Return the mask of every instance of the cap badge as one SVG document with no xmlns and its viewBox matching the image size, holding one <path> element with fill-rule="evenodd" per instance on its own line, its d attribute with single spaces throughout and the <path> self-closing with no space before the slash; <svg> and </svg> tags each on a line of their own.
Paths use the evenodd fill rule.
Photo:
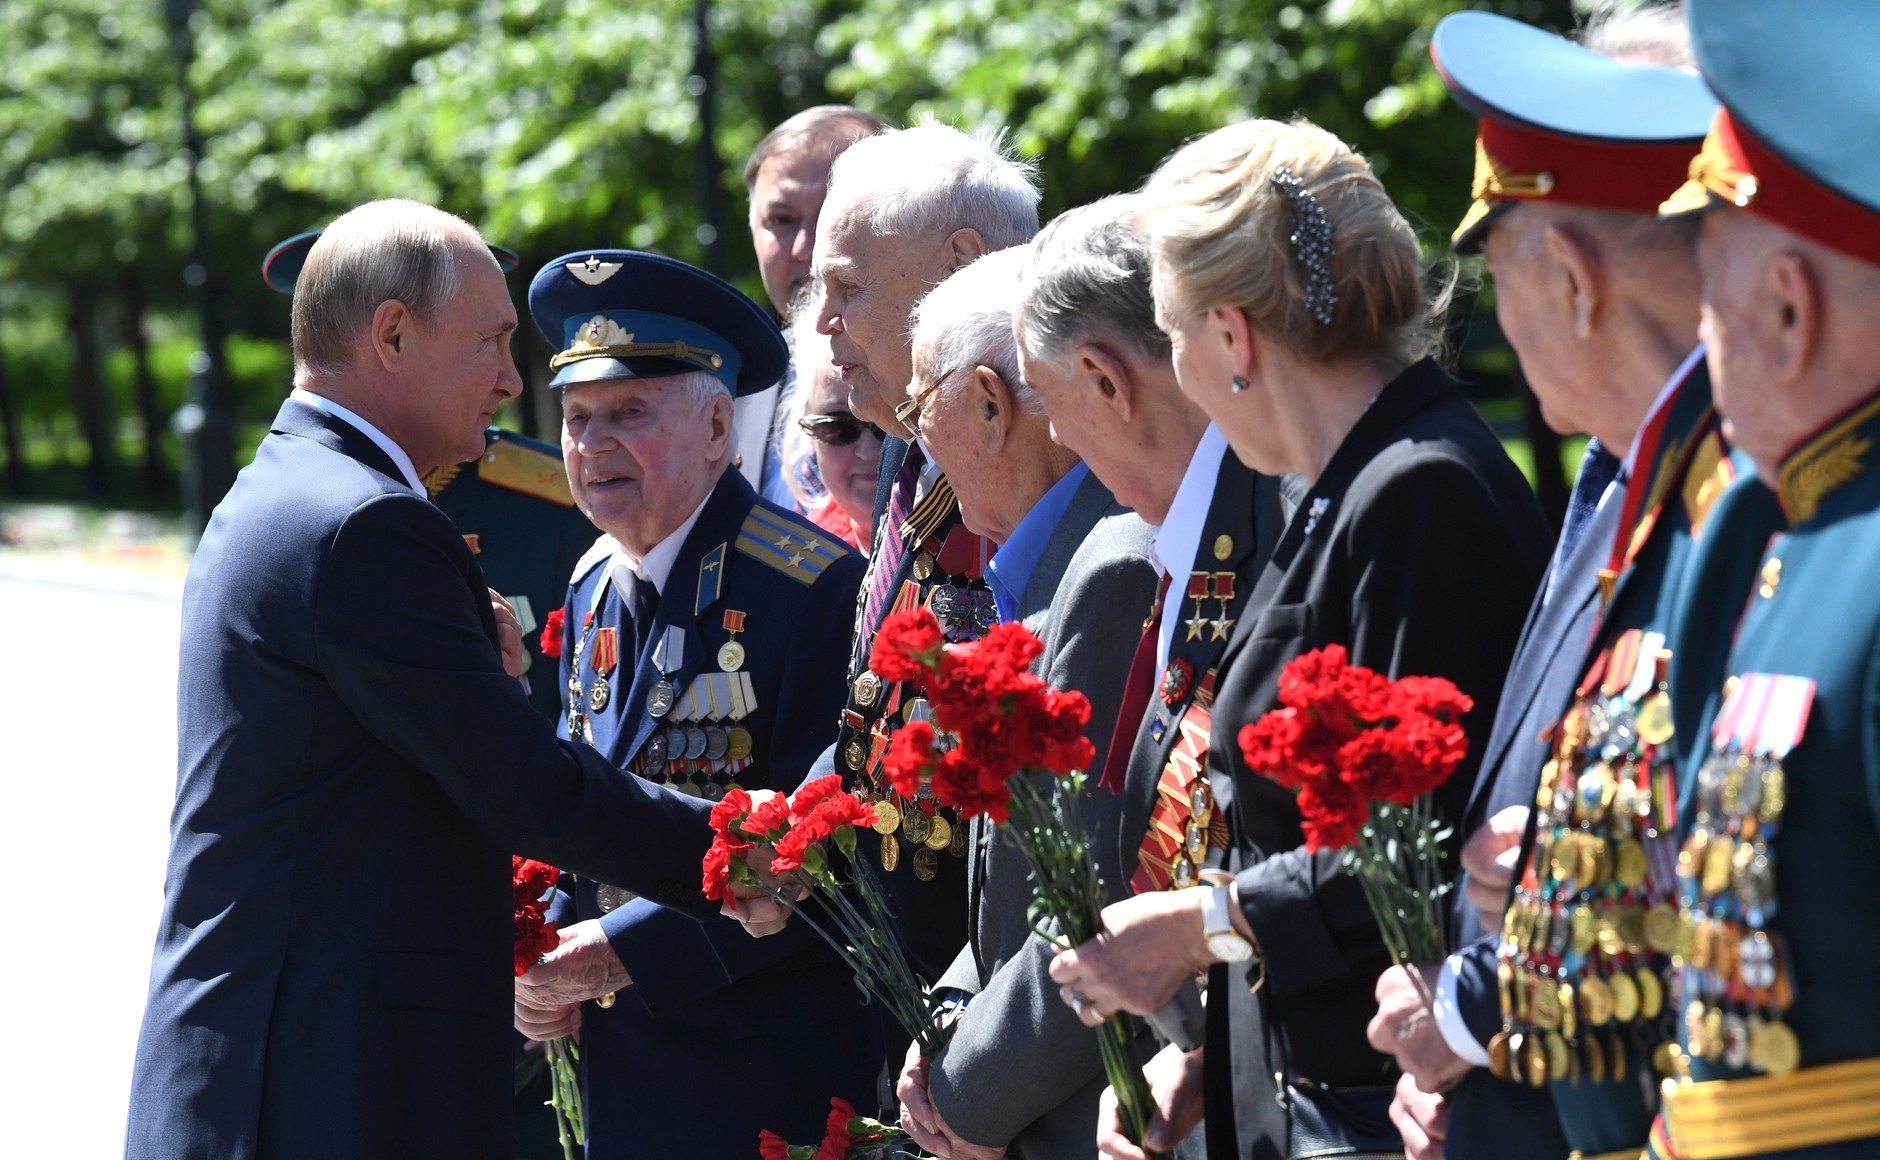
<svg viewBox="0 0 1880 1160">
<path fill-rule="evenodd" d="M 567 263 L 565 267 L 574 277 L 589 286 L 597 286 L 606 281 L 624 267 L 622 263 L 601 262 L 597 257 L 591 256 L 584 261 Z"/>
</svg>

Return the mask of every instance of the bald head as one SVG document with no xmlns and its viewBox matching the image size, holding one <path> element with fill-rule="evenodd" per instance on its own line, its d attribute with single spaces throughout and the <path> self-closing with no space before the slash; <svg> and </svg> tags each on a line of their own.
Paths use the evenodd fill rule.
<svg viewBox="0 0 1880 1160">
<path fill-rule="evenodd" d="M 311 249 L 296 286 L 292 306 L 292 339 L 297 383 L 347 373 L 381 303 L 402 302 L 416 318 L 427 321 L 462 290 L 466 275 L 482 266 L 499 269 L 475 228 L 452 214 L 415 201 L 388 198 L 361 205 L 332 222 Z"/>
</svg>

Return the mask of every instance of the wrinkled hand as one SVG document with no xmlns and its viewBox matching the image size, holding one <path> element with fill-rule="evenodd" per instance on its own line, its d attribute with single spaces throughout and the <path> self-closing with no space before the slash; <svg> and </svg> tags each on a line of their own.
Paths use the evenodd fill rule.
<svg viewBox="0 0 1880 1160">
<path fill-rule="evenodd" d="M 492 588 L 488 590 L 497 627 L 498 639 L 505 672 L 512 678 L 520 678 L 529 671 L 532 660 L 525 647 L 519 617 L 512 603 Z"/>
<path fill-rule="evenodd" d="M 1050 963 L 1049 973 L 1061 986 L 1060 995 L 1086 1025 L 1095 1026 L 1119 1010 L 1146 1015 L 1166 1004 L 1184 982 L 1213 962 L 1206 949 L 1202 912 L 1205 890 L 1172 890 L 1139 895 L 1107 906 L 1102 913 L 1103 928 L 1096 938 L 1076 948 L 1059 952 Z"/>
<path fill-rule="evenodd" d="M 596 920 L 587 920 L 560 929 L 558 946 L 515 982 L 516 998 L 538 1008 L 551 1008 L 597 998 L 630 987 L 632 980 Z"/>
<path fill-rule="evenodd" d="M 930 1070 L 929 1062 L 920 1057 L 917 1045 L 910 1045 L 895 1091 L 901 1106 L 900 1125 L 922 1149 L 943 1160 L 1003 1160 L 1007 1153 L 1006 1148 L 985 1146 L 966 1141 L 951 1129 L 931 1099 L 928 1087 Z"/>
<path fill-rule="evenodd" d="M 1461 866 L 1468 876 L 1467 898 L 1481 913 L 1484 926 L 1492 931 L 1500 926 L 1515 863 L 1529 814 L 1529 806 L 1517 805 L 1500 810 L 1469 836 L 1461 852 Z"/>
<path fill-rule="evenodd" d="M 1113 1089 L 1106 1087 L 1100 1099 L 1096 1141 L 1100 1154 L 1110 1160 L 1149 1160 L 1146 1150 L 1167 1154 L 1201 1121 L 1204 1105 L 1203 1068 L 1203 1048 L 1185 1054 L 1172 1045 L 1159 1052 L 1144 1068 L 1155 1106 L 1145 1134 L 1144 1147 L 1131 1143 L 1126 1135 Z"/>
<path fill-rule="evenodd" d="M 1441 1096 L 1420 1090 L 1411 1076 L 1406 1074 L 1399 1078 L 1389 1115 L 1404 1141 L 1406 1160 L 1443 1160 L 1448 1106 Z"/>
<path fill-rule="evenodd" d="M 514 1025 L 516 1030 L 531 1040 L 542 1042 L 566 1036 L 578 1036 L 581 1020 L 581 1006 L 577 1003 L 543 1006 L 537 1006 L 517 994 L 514 1003 Z"/>
<path fill-rule="evenodd" d="M 1433 1094 L 1445 1091 L 1461 1079 L 1472 1065 L 1455 1054 L 1441 1033 L 1431 1006 L 1441 963 L 1414 967 L 1392 967 L 1380 976 L 1375 988 L 1378 1010 L 1368 1025 L 1368 1040 L 1377 1051 L 1393 1055 L 1402 1069 L 1420 1091 Z"/>
<path fill-rule="evenodd" d="M 761 938 L 780 933 L 787 924 L 793 908 L 777 902 L 766 888 L 733 882 L 728 885 L 720 913 L 739 922 L 752 938 Z M 747 853 L 745 861 L 767 887 L 781 891 L 790 902 L 799 901 L 808 894 L 808 889 L 795 875 L 773 876 L 768 872 L 772 850 L 758 846 Z M 772 789 L 751 792 L 753 808 L 776 794 Z"/>
</svg>

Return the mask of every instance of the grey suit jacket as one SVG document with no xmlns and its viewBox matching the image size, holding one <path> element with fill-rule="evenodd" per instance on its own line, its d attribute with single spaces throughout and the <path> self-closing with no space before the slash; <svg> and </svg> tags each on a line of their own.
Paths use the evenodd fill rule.
<svg viewBox="0 0 1880 1160">
<path fill-rule="evenodd" d="M 1024 1159 L 1093 1156 L 1097 1100 L 1106 1083 L 1096 1038 L 1061 1001 L 1046 969 L 1054 950 L 1030 929 L 1027 913 L 1033 894 L 1023 854 L 982 819 L 973 821 L 969 859 L 969 941 L 937 984 L 975 995 L 946 1049 L 934 1060 L 929 1087 L 935 1104 L 957 1135 L 978 1144 L 1007 1147 Z M 1084 823 L 1110 900 L 1124 896 L 1127 878 L 1115 857 L 1122 800 L 1095 784 L 1119 710 L 1125 678 L 1158 582 L 1148 556 L 1149 526 L 1119 503 L 1093 474 L 1077 489 L 1020 601 L 1020 616 L 1047 646 L 1035 669 L 1056 688 L 1082 690 L 1093 705 L 1087 734 L 1097 749 L 1084 802 Z"/>
</svg>

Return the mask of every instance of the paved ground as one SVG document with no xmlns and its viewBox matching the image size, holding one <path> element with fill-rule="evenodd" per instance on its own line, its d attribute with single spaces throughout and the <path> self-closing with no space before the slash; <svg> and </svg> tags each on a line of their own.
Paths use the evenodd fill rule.
<svg viewBox="0 0 1880 1160">
<path fill-rule="evenodd" d="M 182 557 L 172 544 L 132 531 L 109 541 L 54 542 L 57 536 L 36 535 L 31 549 L 0 549 L 0 605 L 7 613 L 0 677 L 0 780 L 15 912 L 0 962 L 0 992 L 9 1000 L 11 1065 L 0 1085 L 0 1157 L 104 1160 L 121 1155 L 130 1069 L 159 909 L 174 775 L 174 697 Z"/>
</svg>

